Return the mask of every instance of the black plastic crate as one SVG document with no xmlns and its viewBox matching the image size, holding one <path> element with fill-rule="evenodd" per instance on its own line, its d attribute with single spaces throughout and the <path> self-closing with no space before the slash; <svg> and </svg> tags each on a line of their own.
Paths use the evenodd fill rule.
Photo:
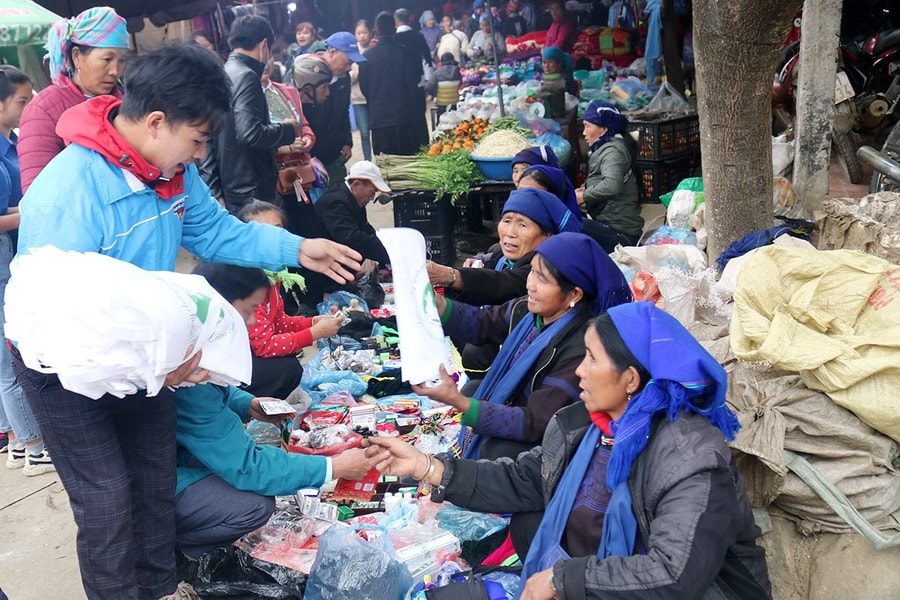
<svg viewBox="0 0 900 600">
<path fill-rule="evenodd" d="M 438 236 L 425 236 L 426 248 L 426 258 L 436 263 L 444 265 L 453 265 L 456 258 L 456 254 L 455 239 L 453 235 L 442 235 Z"/>
<path fill-rule="evenodd" d="M 437 200 L 434 192 L 426 191 L 409 191 L 397 193 L 393 197 L 393 214 L 395 227 L 407 227 L 416 229 L 426 236 L 442 236 L 452 234 L 456 219 L 455 209 L 446 195 Z"/>
<path fill-rule="evenodd" d="M 470 193 L 458 199 L 455 206 L 456 215 L 455 226 L 456 233 L 477 233 L 483 231 L 483 212 L 480 197 L 474 193 Z"/>
<path fill-rule="evenodd" d="M 656 161 L 698 154 L 700 150 L 699 116 L 695 114 L 691 114 L 684 116 L 672 116 L 672 113 L 664 113 L 657 115 L 648 115 L 631 119 L 629 130 L 639 132 L 637 143 L 638 147 L 638 158 L 642 161 Z"/>
<path fill-rule="evenodd" d="M 638 161 L 636 170 L 638 178 L 639 199 L 643 203 L 658 203 L 660 196 L 674 190 L 682 179 L 690 176 L 692 168 L 692 160 L 688 157 L 664 161 Z"/>
</svg>

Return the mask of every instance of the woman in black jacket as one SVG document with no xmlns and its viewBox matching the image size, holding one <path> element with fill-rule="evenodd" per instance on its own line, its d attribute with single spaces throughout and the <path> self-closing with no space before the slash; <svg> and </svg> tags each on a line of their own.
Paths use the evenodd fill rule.
<svg viewBox="0 0 900 600">
<path fill-rule="evenodd" d="M 764 550 L 755 543 L 760 534 L 726 439 L 732 439 L 740 424 L 725 403 L 726 372 L 674 318 L 649 303 L 630 303 L 615 307 L 589 323 L 585 337 L 586 354 L 577 370 L 582 401 L 555 414 L 541 445 L 511 461 L 472 461 L 426 455 L 394 438 L 369 438 L 368 458 L 383 473 L 412 476 L 433 485 L 432 499 L 487 512 L 546 511 L 524 560 L 520 599 L 525 600 L 571 599 L 636 600 L 691 599 L 716 600 L 767 600 L 771 595 Z"/>
</svg>

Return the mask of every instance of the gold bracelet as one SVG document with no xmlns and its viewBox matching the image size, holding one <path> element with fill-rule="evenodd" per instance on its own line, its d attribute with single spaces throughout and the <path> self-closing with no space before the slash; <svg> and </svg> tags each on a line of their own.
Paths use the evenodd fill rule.
<svg viewBox="0 0 900 600">
<path fill-rule="evenodd" d="M 448 287 L 452 287 L 455 283 L 457 279 L 457 271 L 455 268 L 451 267 L 451 280 L 449 284 L 448 283 Z"/>
<path fill-rule="evenodd" d="M 562 599 L 557 590 L 553 582 L 554 573 L 551 571 L 549 578 L 549 582 L 552 593 L 553 593 L 552 600 L 562 600 Z"/>
<path fill-rule="evenodd" d="M 430 485 L 430 478 L 434 473 L 436 466 L 436 462 L 432 455 L 428 455 L 429 465 L 426 471 L 425 475 L 421 481 L 424 481 L 425 483 Z"/>
<path fill-rule="evenodd" d="M 429 463 L 426 469 L 426 470 L 422 477 L 417 477 L 414 475 L 412 475 L 415 480 L 422 481 L 428 474 L 429 469 L 431 466 L 431 462 L 429 459 Z M 430 457 L 431 456 L 423 453 L 426 457 Z"/>
</svg>

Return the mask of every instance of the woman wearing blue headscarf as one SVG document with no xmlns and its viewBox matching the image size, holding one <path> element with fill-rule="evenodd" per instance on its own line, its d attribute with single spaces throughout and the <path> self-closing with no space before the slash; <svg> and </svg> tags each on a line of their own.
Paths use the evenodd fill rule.
<svg viewBox="0 0 900 600">
<path fill-rule="evenodd" d="M 537 165 L 544 165 L 552 167 L 559 167 L 558 161 L 552 148 L 548 145 L 543 145 L 526 148 L 515 155 L 512 161 L 512 181 L 517 188 L 522 173 L 530 167 Z"/>
<path fill-rule="evenodd" d="M 674 318 L 649 303 L 631 303 L 610 308 L 607 314 L 591 320 L 584 337 L 586 352 L 577 370 L 582 401 L 557 412 L 548 427 L 541 445 L 511 461 L 471 461 L 425 455 L 396 439 L 371 437 L 367 457 L 381 472 L 422 478 L 434 486 L 431 498 L 486 512 L 513 512 L 542 509 L 546 512 L 525 559 L 520 596 L 523 600 L 558 598 L 614 598 L 618 599 L 685 598 L 760 600 L 772 598 L 763 548 L 755 543 L 760 534 L 727 441 L 733 438 L 740 424 L 725 403 L 726 377 L 724 370 Z"/>
<path fill-rule="evenodd" d="M 578 89 L 577 81 L 574 79 L 573 70 L 574 61 L 571 55 L 565 52 L 560 48 L 552 46 L 544 47 L 541 55 L 542 61 L 543 80 L 544 82 L 562 79 L 563 86 L 566 92 L 573 95 L 577 95 Z"/>
<path fill-rule="evenodd" d="M 527 283 L 527 295 L 500 306 L 482 308 L 438 297 L 438 306 L 445 332 L 452 337 L 473 344 L 494 343 L 503 345 L 488 373 L 471 398 L 462 395 L 445 372 L 441 385 L 434 387 L 415 387 L 416 392 L 454 407 L 463 412 L 463 422 L 475 435 L 465 440 L 464 456 L 475 458 L 513 457 L 539 443 L 550 418 L 559 409 L 577 400 L 575 369 L 583 354 L 583 345 L 579 334 L 590 317 L 618 304 L 632 301 L 628 285 L 618 268 L 590 237 L 577 233 L 565 232 L 550 237 L 535 250 Z"/>
<path fill-rule="evenodd" d="M 582 220 L 580 208 L 578 204 L 575 189 L 568 177 L 563 170 L 556 167 L 541 165 L 534 165 L 523 172 L 520 178 L 518 187 L 522 189 L 531 187 L 547 191 L 555 195 L 577 217 L 579 224 Z"/>
<path fill-rule="evenodd" d="M 578 201 L 592 220 L 583 221 L 582 231 L 592 237 L 608 252 L 612 252 L 617 245 L 636 246 L 642 232 L 644 222 L 641 213 L 634 162 L 636 155 L 636 144 L 627 132 L 628 120 L 618 109 L 609 103 L 593 101 L 584 112 L 584 137 L 589 147 L 588 172 L 584 187 L 576 191 Z"/>
</svg>

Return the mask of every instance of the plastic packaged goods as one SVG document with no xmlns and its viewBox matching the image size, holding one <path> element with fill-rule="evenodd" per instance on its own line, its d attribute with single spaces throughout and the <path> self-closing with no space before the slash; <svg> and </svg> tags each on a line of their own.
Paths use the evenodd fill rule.
<svg viewBox="0 0 900 600">
<path fill-rule="evenodd" d="M 96 253 L 65 252 L 49 245 L 18 256 L 11 265 L 12 277 L 6 289 L 6 335 L 15 341 L 26 365 L 33 370 L 57 374 L 65 389 L 96 399 L 107 393 L 120 398 L 144 389 L 149 397 L 157 394 L 164 384 L 167 375 L 202 350 L 199 368 L 209 369 L 211 383 L 230 386 L 249 382 L 252 369 L 246 327 L 240 314 L 199 275 L 146 271 L 129 263 Z M 42 291 L 50 283 L 68 291 L 65 303 Z"/>
</svg>

